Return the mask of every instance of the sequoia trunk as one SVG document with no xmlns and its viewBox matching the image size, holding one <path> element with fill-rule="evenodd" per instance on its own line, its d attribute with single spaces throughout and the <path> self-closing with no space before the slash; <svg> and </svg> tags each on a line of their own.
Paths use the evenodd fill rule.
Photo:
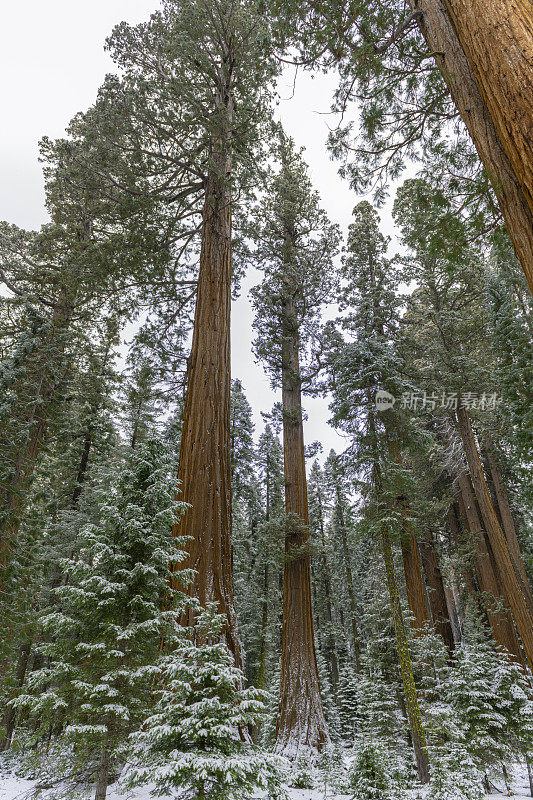
<svg viewBox="0 0 533 800">
<path fill-rule="evenodd" d="M 497 569 L 486 542 L 486 537 L 479 514 L 476 500 L 470 478 L 467 473 L 463 473 L 459 478 L 458 482 L 461 493 L 460 502 L 460 508 L 475 547 L 475 568 L 477 580 L 482 593 L 484 605 L 495 643 L 499 648 L 504 648 L 515 661 L 523 666 L 523 660 L 519 642 L 511 615 L 506 603 Z"/>
<path fill-rule="evenodd" d="M 276 734 L 276 751 L 293 758 L 302 746 L 320 750 L 328 740 L 328 736 L 322 706 L 315 650 L 312 612 L 307 490 L 301 400 L 301 383 L 299 363 L 299 335 L 296 311 L 288 288 L 282 299 L 282 383 L 285 495 L 287 522 L 285 544 L 280 695 L 280 703 Z"/>
<path fill-rule="evenodd" d="M 468 413 L 465 408 L 458 408 L 457 413 L 457 420 L 476 497 L 485 529 L 502 583 L 502 587 L 506 597 L 525 651 L 530 668 L 533 667 L 533 613 L 529 595 L 523 586 L 515 570 L 506 541 L 495 511 L 485 477 L 475 437 L 471 425 Z"/>
<path fill-rule="evenodd" d="M 529 206 L 533 212 L 533 81 L 531 69 L 533 61 L 533 11 L 530 0 L 445 0 L 446 7 L 496 131 Z"/>
<path fill-rule="evenodd" d="M 220 613 L 226 616 L 225 637 L 237 666 L 242 667 L 242 654 L 238 637 L 234 598 L 231 532 L 232 527 L 230 449 L 230 323 L 232 256 L 231 247 L 232 226 L 230 185 L 231 155 L 229 140 L 218 140 L 214 148 L 213 157 L 214 165 L 207 178 L 203 213 L 200 261 L 192 343 L 188 366 L 178 473 L 179 498 L 190 505 L 174 527 L 173 534 L 191 537 L 183 547 L 188 557 L 175 568 L 193 568 L 196 574 L 186 590 L 204 606 L 210 602 L 216 602 Z M 184 624 L 191 624 L 193 615 L 190 611 L 182 620 Z"/>
<path fill-rule="evenodd" d="M 432 618 L 435 629 L 442 637 L 450 655 L 452 656 L 455 644 L 452 625 L 449 614 L 444 583 L 441 570 L 438 562 L 434 539 L 430 530 L 427 528 L 420 546 L 425 577 L 427 584 Z"/>
<path fill-rule="evenodd" d="M 506 539 L 513 564 L 525 590 L 531 595 L 529 583 L 519 545 L 513 517 L 511 510 L 505 485 L 499 468 L 496 462 L 491 446 L 487 445 L 485 450 L 492 480 L 498 512 Z"/>
<path fill-rule="evenodd" d="M 533 161 L 531 127 L 532 83 L 530 74 L 531 64 L 531 10 L 527 11 L 528 0 L 410 0 L 413 8 L 423 12 L 419 25 L 429 49 L 442 73 L 453 101 L 469 133 L 494 189 L 509 235 L 533 293 L 533 208 L 531 201 Z M 448 11 L 452 14 L 461 38 L 460 42 Z M 507 6 L 510 13 L 505 20 L 502 14 Z M 511 46 L 508 62 L 507 43 Z M 520 154 L 529 160 L 520 162 Z"/>
</svg>

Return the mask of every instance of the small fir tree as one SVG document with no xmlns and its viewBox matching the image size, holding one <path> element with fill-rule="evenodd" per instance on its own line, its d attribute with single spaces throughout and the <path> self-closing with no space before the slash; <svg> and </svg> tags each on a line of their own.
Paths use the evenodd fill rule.
<svg viewBox="0 0 533 800">
<path fill-rule="evenodd" d="M 171 589 L 169 565 L 183 558 L 179 540 L 170 535 L 177 508 L 171 478 L 173 467 L 159 441 L 151 440 L 132 451 L 111 482 L 109 472 L 101 476 L 94 492 L 99 515 L 96 521 L 82 527 L 78 534 L 77 551 L 62 560 L 63 584 L 51 592 L 52 601 L 41 622 L 42 640 L 37 649 L 45 660 L 45 665 L 31 674 L 26 690 L 15 702 L 35 719 L 35 740 L 53 734 L 55 738 L 51 753 L 52 769 L 56 777 L 82 776 L 88 782 L 96 780 L 96 800 L 104 800 L 109 779 L 120 767 L 128 735 L 142 720 L 150 707 L 154 677 L 158 674 L 161 640 L 171 644 L 183 603 L 180 588 Z M 56 797 L 70 797 L 75 790 L 69 780 L 56 792 Z"/>
<path fill-rule="evenodd" d="M 224 617 L 217 614 L 214 604 L 199 615 L 197 623 L 193 629 L 183 630 L 179 647 L 165 658 L 161 674 L 161 686 L 155 711 L 132 738 L 130 765 L 124 778 L 124 785 L 129 788 L 151 782 L 155 783 L 154 796 L 179 789 L 182 800 L 246 800 L 259 789 L 265 789 L 270 797 L 280 797 L 280 759 L 265 753 L 243 740 L 239 733 L 248 725 L 256 725 L 264 714 L 266 695 L 258 689 L 242 689 L 242 673 L 234 665 L 234 659 L 221 637 Z"/>
</svg>

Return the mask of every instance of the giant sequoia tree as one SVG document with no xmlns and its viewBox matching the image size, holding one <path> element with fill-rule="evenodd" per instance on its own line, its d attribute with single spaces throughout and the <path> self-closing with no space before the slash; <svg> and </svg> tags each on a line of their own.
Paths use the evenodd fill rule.
<svg viewBox="0 0 533 800">
<path fill-rule="evenodd" d="M 176 529 L 176 534 L 189 536 L 186 566 L 196 569 L 196 577 L 189 590 L 204 604 L 214 599 L 228 619 L 226 636 L 237 663 L 241 664 L 233 595 L 231 535 L 230 418 L 230 313 L 232 278 L 232 207 L 236 184 L 243 189 L 265 107 L 269 83 L 275 71 L 265 19 L 260 16 L 255 2 L 224 0 L 169 0 L 147 22 L 132 28 L 123 22 L 108 41 L 112 54 L 125 75 L 120 80 L 108 79 L 93 113 L 108 142 L 128 166 L 122 168 L 124 184 L 132 168 L 142 167 L 142 178 L 124 189 L 170 209 L 169 222 L 178 217 L 184 231 L 176 257 L 195 268 L 195 235 L 199 234 L 199 260 L 192 344 L 188 360 L 178 477 L 180 495 L 190 506 Z M 198 228 L 192 222 L 202 212 Z"/>
<path fill-rule="evenodd" d="M 330 296 L 332 285 L 332 258 L 337 250 L 339 234 L 320 208 L 317 193 L 312 191 L 304 162 L 291 141 L 280 131 L 276 146 L 280 170 L 271 176 L 268 193 L 259 210 L 257 222 L 252 232 L 256 242 L 254 260 L 264 268 L 266 275 L 262 284 L 254 290 L 254 302 L 257 312 L 255 326 L 258 333 L 254 348 L 268 368 L 274 386 L 282 389 L 286 524 L 280 702 L 277 730 L 277 749 L 293 756 L 303 745 L 319 749 L 328 739 L 322 708 L 315 651 L 311 596 L 307 485 L 303 434 L 302 391 L 312 390 L 312 379 L 317 370 L 319 343 L 313 341 L 321 306 Z M 310 349 L 315 360 L 301 366 Z"/>
</svg>

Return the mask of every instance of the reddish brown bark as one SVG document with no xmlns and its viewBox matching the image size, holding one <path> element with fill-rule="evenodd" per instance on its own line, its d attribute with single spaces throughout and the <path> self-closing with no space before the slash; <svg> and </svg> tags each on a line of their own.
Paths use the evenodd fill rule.
<svg viewBox="0 0 533 800">
<path fill-rule="evenodd" d="M 312 613 L 307 491 L 301 399 L 301 382 L 299 362 L 299 338 L 297 316 L 289 290 L 282 299 L 282 388 L 285 494 L 285 507 L 287 518 L 283 595 L 280 701 L 276 733 L 276 750 L 293 758 L 301 747 L 307 747 L 320 750 L 329 739 L 322 707 L 314 641 L 314 630 Z"/>
<path fill-rule="evenodd" d="M 428 616 L 426 604 L 425 589 L 422 574 L 418 548 L 414 533 L 408 531 L 401 537 L 401 550 L 403 562 L 406 586 L 408 603 L 415 629 L 414 634 L 418 631 L 423 630 L 428 622 Z"/>
<path fill-rule="evenodd" d="M 530 0 L 445 0 L 447 9 L 497 133 L 531 210 L 533 211 L 533 79 L 532 75 L 533 53 L 533 11 Z"/>
<path fill-rule="evenodd" d="M 231 152 L 228 141 L 217 141 L 212 156 L 214 163 L 207 180 L 203 213 L 200 262 L 192 344 L 188 364 L 178 475 L 179 498 L 190 505 L 173 529 L 174 535 L 190 537 L 184 548 L 188 557 L 175 568 L 195 569 L 195 577 L 188 587 L 189 594 L 199 600 L 202 606 L 216 601 L 220 613 L 226 616 L 226 640 L 238 666 L 242 666 L 241 646 L 238 638 L 233 586 L 231 530 L 232 526 L 230 450 L 230 324 L 232 259 L 231 246 L 232 223 L 230 186 Z M 192 623 L 194 614 L 190 613 L 182 620 L 184 624 Z"/>
<path fill-rule="evenodd" d="M 513 564 L 525 591 L 531 596 L 531 591 L 522 556 L 519 545 L 513 517 L 511 510 L 507 493 L 500 469 L 497 464 L 490 444 L 487 444 L 485 450 L 493 484 L 498 513 L 505 536 Z"/>
<path fill-rule="evenodd" d="M 483 469 L 476 440 L 472 429 L 468 412 L 464 407 L 457 410 L 457 419 L 466 458 L 482 520 L 502 584 L 502 588 L 513 616 L 530 667 L 533 667 L 533 611 L 528 593 L 523 587 L 513 565 L 506 540 L 495 512 Z"/>
<path fill-rule="evenodd" d="M 531 71 L 531 10 L 529 0 L 410 0 L 412 7 L 423 12 L 419 22 L 422 33 L 443 75 L 453 101 L 470 135 L 491 182 L 517 256 L 533 293 L 533 207 L 531 203 L 533 166 L 531 109 L 533 102 Z"/>
<path fill-rule="evenodd" d="M 427 585 L 433 623 L 436 631 L 441 635 L 450 655 L 454 652 L 454 639 L 452 626 L 449 615 L 443 578 L 438 561 L 433 537 L 430 530 L 426 529 L 423 539 L 420 545 L 422 556 L 422 562 Z"/>
<path fill-rule="evenodd" d="M 464 471 L 459 477 L 458 483 L 461 494 L 460 500 L 461 510 L 475 546 L 475 567 L 477 580 L 483 595 L 483 602 L 495 642 L 500 647 L 505 649 L 515 661 L 523 665 L 523 659 L 518 639 L 511 615 L 505 599 L 496 565 L 490 554 L 472 485 L 469 475 Z"/>
</svg>

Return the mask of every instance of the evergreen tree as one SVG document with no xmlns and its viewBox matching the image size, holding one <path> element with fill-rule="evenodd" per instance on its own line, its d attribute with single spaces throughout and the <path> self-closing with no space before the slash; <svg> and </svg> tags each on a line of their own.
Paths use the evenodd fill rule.
<svg viewBox="0 0 533 800">
<path fill-rule="evenodd" d="M 94 498 L 98 508 L 98 519 L 77 531 L 77 548 L 73 556 L 62 559 L 61 566 L 69 578 L 51 592 L 56 602 L 43 612 L 41 623 L 44 636 L 37 649 L 45 658 L 45 665 L 31 674 L 26 691 L 14 701 L 17 707 L 26 709 L 38 721 L 35 737 L 38 741 L 51 725 L 54 732 L 53 770 L 67 779 L 72 775 L 96 778 L 95 800 L 104 800 L 108 782 L 123 760 L 127 735 L 144 718 L 149 707 L 154 677 L 157 673 L 161 641 L 171 646 L 182 604 L 183 589 L 169 589 L 169 564 L 183 555 L 169 533 L 177 508 L 171 486 L 171 466 L 159 442 L 151 440 L 132 451 L 116 477 L 107 470 L 99 478 Z M 65 796 L 72 796 L 72 783 L 66 781 Z M 190 577 L 183 572 L 182 581 Z"/>
<path fill-rule="evenodd" d="M 327 738 L 317 671 L 311 601 L 311 593 L 307 489 L 301 400 L 302 390 L 310 390 L 317 365 L 302 366 L 304 357 L 314 340 L 313 331 L 320 316 L 320 307 L 330 295 L 332 288 L 332 259 L 337 249 L 339 234 L 319 206 L 317 194 L 312 191 L 304 162 L 291 141 L 280 130 L 275 150 L 280 162 L 279 172 L 271 176 L 267 194 L 258 211 L 257 222 L 252 231 L 256 244 L 253 259 L 265 269 L 265 280 L 253 293 L 256 315 L 255 326 L 258 336 L 254 344 L 257 353 L 270 371 L 273 387 L 282 387 L 286 528 L 283 609 L 281 691 L 277 735 L 277 749 L 293 757 L 301 747 L 321 748 Z"/>
<path fill-rule="evenodd" d="M 200 614 L 194 629 L 181 636 L 180 647 L 165 658 L 160 673 L 162 686 L 159 690 L 155 711 L 132 738 L 131 765 L 123 780 L 127 787 L 153 782 L 158 793 L 179 789 L 181 797 L 193 800 L 238 800 L 251 797 L 257 789 L 267 789 L 269 797 L 280 797 L 280 779 L 278 761 L 275 757 L 261 752 L 255 747 L 242 741 L 236 732 L 245 725 L 256 725 L 265 711 L 265 694 L 256 689 L 243 689 L 240 670 L 235 667 L 233 657 L 220 636 L 225 617 L 216 613 L 213 606 Z"/>
<path fill-rule="evenodd" d="M 354 221 L 350 228 L 343 273 L 347 281 L 343 296 L 344 304 L 356 307 L 342 322 L 350 337 L 346 342 L 337 330 L 330 328 L 329 360 L 331 373 L 333 422 L 351 435 L 350 467 L 354 475 L 364 477 L 363 485 L 368 501 L 368 529 L 371 537 L 380 542 L 396 636 L 396 643 L 403 684 L 403 689 L 420 779 L 426 783 L 429 778 L 428 755 L 409 650 L 408 633 L 402 608 L 393 550 L 393 532 L 401 539 L 405 534 L 407 516 L 405 498 L 408 494 L 407 476 L 401 462 L 401 445 L 413 435 L 409 420 L 399 410 L 377 412 L 375 398 L 378 387 L 389 392 L 393 397 L 400 396 L 404 381 L 398 349 L 390 346 L 397 324 L 395 312 L 400 302 L 394 291 L 399 280 L 385 254 L 386 242 L 379 232 L 376 214 L 367 202 L 358 205 L 354 211 Z M 414 608 L 424 606 L 420 566 L 415 561 L 413 573 L 420 586 L 421 598 Z M 411 554 L 417 554 L 412 531 L 409 536 Z M 405 568 L 406 578 L 411 573 Z"/>
</svg>

